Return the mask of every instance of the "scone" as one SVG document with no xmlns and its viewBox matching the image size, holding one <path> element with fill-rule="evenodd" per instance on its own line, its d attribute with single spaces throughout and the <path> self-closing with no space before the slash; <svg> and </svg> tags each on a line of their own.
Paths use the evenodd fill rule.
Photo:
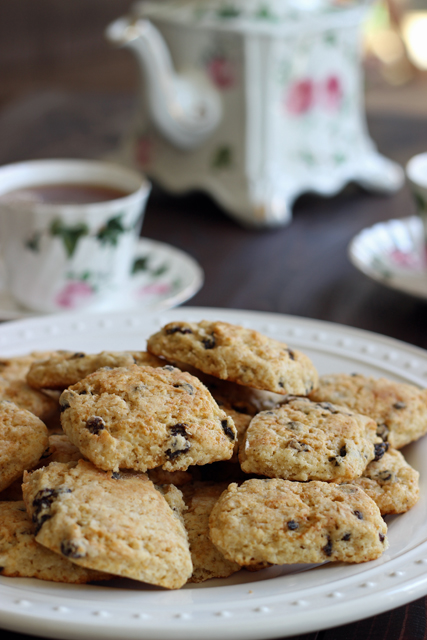
<svg viewBox="0 0 427 640">
<path fill-rule="evenodd" d="M 341 561 L 351 563 L 358 563 L 376 559 L 387 547 L 387 528 L 375 503 L 359 487 L 349 484 L 340 485 L 315 481 L 306 483 L 292 482 L 280 479 L 262 480 L 247 480 L 241 487 L 231 484 L 221 496 L 212 511 L 210 518 L 210 534 L 212 542 L 217 546 L 226 558 L 243 566 L 267 563 L 275 564 L 320 563 L 327 561 Z"/>
<path fill-rule="evenodd" d="M 362 475 L 368 463 L 384 453 L 384 444 L 376 435 L 376 423 L 371 419 L 330 403 L 315 403 L 305 398 L 290 398 L 275 409 L 257 414 L 252 420 L 246 432 L 239 454 L 242 471 L 249 473 L 298 481 L 317 480 L 332 482 L 351 480 Z"/>
<path fill-rule="evenodd" d="M 290 348 L 286 344 L 265 336 L 253 330 L 223 322 L 202 321 L 198 323 L 171 322 L 147 340 L 147 350 L 157 356 L 162 356 L 171 361 L 177 360 L 193 366 L 205 373 L 251 387 L 284 394 L 306 395 L 317 386 L 318 376 L 314 366 L 308 357 L 300 352 Z"/>
<path fill-rule="evenodd" d="M 22 476 L 24 470 L 34 468 L 48 446 L 48 432 L 45 424 L 29 411 L 20 409 L 11 402 L 0 401 L 0 491 L 2 491 Z"/>
<path fill-rule="evenodd" d="M 225 559 L 222 553 L 212 543 L 209 536 L 209 517 L 214 506 L 222 493 L 228 487 L 227 483 L 197 482 L 183 486 L 182 490 L 187 507 L 183 517 L 188 536 L 193 566 L 193 573 L 189 581 L 193 583 L 197 583 L 214 578 L 225 578 L 240 570 L 240 566 L 236 563 Z"/>
<path fill-rule="evenodd" d="M 99 370 L 63 392 L 60 399 L 62 427 L 69 438 L 89 460 L 102 469 L 116 470 L 123 468 L 144 471 L 160 466 L 167 471 L 184 471 L 191 465 L 202 465 L 231 458 L 236 438 L 236 430 L 232 420 L 219 408 L 206 388 L 194 377 L 170 366 L 156 368 L 134 365 L 128 368 L 104 369 Z"/>
<path fill-rule="evenodd" d="M 352 410 L 370 417 L 376 421 L 378 435 L 393 448 L 398 449 L 419 438 L 427 432 L 427 390 L 423 390 L 409 384 L 399 383 L 383 378 L 368 377 L 358 374 L 351 375 L 345 374 L 331 374 L 320 377 L 319 387 L 310 394 L 311 400 L 319 402 L 330 402 L 346 406 Z"/>
<path fill-rule="evenodd" d="M 186 533 L 181 521 L 182 514 L 175 514 L 165 499 L 144 474 L 103 472 L 89 462 L 81 460 L 76 463 L 52 463 L 46 467 L 24 475 L 23 493 L 27 511 L 35 525 L 37 542 L 81 566 L 135 579 L 168 588 L 178 588 L 184 584 L 193 572 Z"/>
<path fill-rule="evenodd" d="M 95 581 L 110 579 L 112 576 L 106 573 L 87 569 L 71 562 L 65 557 L 46 548 L 35 541 L 35 526 L 27 515 L 24 502 L 0 502 L 0 575 L 11 577 L 19 577 L 36 578 L 56 582 L 80 584 Z"/>
<path fill-rule="evenodd" d="M 371 462 L 367 467 L 362 476 L 353 482 L 362 488 L 375 502 L 379 508 L 382 515 L 404 513 L 414 506 L 419 498 L 419 473 L 408 464 L 401 453 L 397 450 L 389 449 L 380 460 Z"/>
</svg>

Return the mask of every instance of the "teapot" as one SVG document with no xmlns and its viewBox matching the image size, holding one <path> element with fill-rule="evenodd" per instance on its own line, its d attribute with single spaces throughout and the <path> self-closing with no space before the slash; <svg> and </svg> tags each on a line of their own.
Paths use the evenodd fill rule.
<svg viewBox="0 0 427 640">
<path fill-rule="evenodd" d="M 265 227 L 283 225 L 292 221 L 292 204 L 304 191 L 333 196 L 351 181 L 378 192 L 391 193 L 402 187 L 404 175 L 401 167 L 378 153 L 368 133 L 364 109 L 361 46 L 362 25 L 371 4 L 368 0 L 158 0 L 139 2 L 132 7 L 130 13 L 109 25 L 105 34 L 111 43 L 128 48 L 134 53 L 141 69 L 142 80 L 139 107 L 132 127 L 122 144 L 120 160 L 138 167 L 167 191 L 179 193 L 197 189 L 206 191 L 236 220 L 246 225 Z"/>
</svg>

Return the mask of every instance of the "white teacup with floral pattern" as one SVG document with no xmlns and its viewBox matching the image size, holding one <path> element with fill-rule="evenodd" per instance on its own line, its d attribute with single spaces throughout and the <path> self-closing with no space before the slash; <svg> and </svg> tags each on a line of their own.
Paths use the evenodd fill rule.
<svg viewBox="0 0 427 640">
<path fill-rule="evenodd" d="M 423 222 L 424 232 L 424 239 L 427 247 L 427 153 L 422 153 L 413 157 L 408 163 L 406 168 L 406 172 L 415 200 L 418 214 Z"/>
<path fill-rule="evenodd" d="M 140 173 L 121 166 L 99 161 L 58 159 L 29 161 L 0 167 L 0 254 L 3 260 L 8 289 L 17 301 L 25 307 L 38 312 L 55 312 L 80 310 L 98 302 L 126 285 L 130 278 L 135 245 L 140 232 L 146 204 L 151 186 Z M 86 204 L 52 204 L 41 202 L 35 197 L 14 197 L 13 192 L 24 189 L 41 187 L 43 185 L 89 185 L 119 190 L 123 196 L 105 201 Z"/>
</svg>

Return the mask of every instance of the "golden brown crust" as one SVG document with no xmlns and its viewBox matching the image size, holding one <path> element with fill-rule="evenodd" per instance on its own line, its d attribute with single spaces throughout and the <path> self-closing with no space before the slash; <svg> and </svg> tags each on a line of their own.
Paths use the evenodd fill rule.
<svg viewBox="0 0 427 640">
<path fill-rule="evenodd" d="M 312 363 L 307 356 L 298 351 L 291 349 L 285 344 L 267 337 L 256 331 L 223 322 L 214 322 L 202 321 L 198 323 L 171 322 L 147 340 L 147 351 L 170 360 L 176 359 L 199 369 L 205 373 L 251 387 L 262 389 L 282 394 L 292 393 L 298 395 L 306 395 L 317 385 L 318 375 Z"/>
<path fill-rule="evenodd" d="M 100 468 L 116 470 L 123 468 L 143 471 L 160 466 L 167 471 L 184 471 L 191 465 L 207 464 L 219 460 L 225 460 L 231 457 L 236 437 L 236 431 L 232 420 L 219 408 L 206 388 L 196 378 L 173 367 L 154 368 L 135 365 L 128 368 L 104 369 L 97 371 L 62 393 L 60 402 L 63 410 L 61 420 L 64 431 L 85 456 Z"/>
</svg>

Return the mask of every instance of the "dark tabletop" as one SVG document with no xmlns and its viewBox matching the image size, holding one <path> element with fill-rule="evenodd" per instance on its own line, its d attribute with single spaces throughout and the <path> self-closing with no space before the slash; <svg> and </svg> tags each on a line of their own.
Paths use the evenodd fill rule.
<svg viewBox="0 0 427 640">
<path fill-rule="evenodd" d="M 292 225 L 272 230 L 251 230 L 239 226 L 202 193 L 178 198 L 170 197 L 155 189 L 149 201 L 143 229 L 143 236 L 171 244 L 191 254 L 205 270 L 205 285 L 187 304 L 194 306 L 222 307 L 276 312 L 335 322 L 380 333 L 427 349 L 427 303 L 377 284 L 358 272 L 347 259 L 347 245 L 358 231 L 379 221 L 408 216 L 414 214 L 414 206 L 407 187 L 392 196 L 375 196 L 351 185 L 336 197 L 328 199 L 304 195 L 295 205 Z M 8 108 L 0 117 L 0 164 L 32 158 L 51 157 L 100 157 L 115 148 L 132 112 L 133 104 L 129 97 L 118 95 L 69 95 L 45 92 L 31 97 Z M 301 636 L 297 640 L 415 640 L 427 638 L 426 597 L 403 607 L 350 625 Z M 394 115 L 370 115 L 369 120 L 371 134 L 382 153 L 403 164 L 415 153 L 427 150 L 427 119 Z M 2 630 L 1 640 L 23 640 L 26 636 Z"/>
</svg>

